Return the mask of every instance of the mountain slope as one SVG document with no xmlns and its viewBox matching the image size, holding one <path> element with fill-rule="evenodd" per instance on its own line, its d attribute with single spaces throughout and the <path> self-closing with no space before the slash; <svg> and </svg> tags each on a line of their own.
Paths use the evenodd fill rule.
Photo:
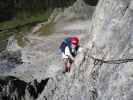
<svg viewBox="0 0 133 100">
<path fill-rule="evenodd" d="M 133 1 L 129 0 L 100 0 L 93 15 L 92 20 L 88 19 L 89 20 L 81 20 L 75 23 L 71 23 L 66 23 L 66 18 L 68 22 L 70 17 L 69 15 L 62 18 L 65 12 L 58 16 L 57 15 L 57 19 L 63 19 L 57 25 L 56 29 L 57 29 L 55 33 L 50 36 L 46 37 L 40 37 L 31 35 L 27 36 L 31 43 L 24 48 L 21 48 L 22 54 L 22 58 L 24 63 L 20 65 L 14 69 L 9 73 L 5 75 L 14 75 L 26 81 L 30 81 L 36 79 L 39 81 L 48 77 L 50 77 L 50 79 L 42 92 L 38 97 L 37 100 L 132 100 L 133 89 L 132 88 L 133 80 L 133 76 L 132 74 L 133 70 L 132 65 L 133 67 L 133 36 L 132 32 L 133 20 Z M 62 68 L 63 68 L 60 55 L 58 53 L 58 48 L 60 43 L 64 37 L 69 36 L 73 36 L 71 35 L 76 35 L 80 38 L 81 44 L 84 48 L 82 52 L 77 56 L 73 65 L 70 73 L 62 74 Z M 82 25 L 77 28 L 78 32 L 74 29 L 77 23 Z M 58 25 L 63 25 L 60 23 L 64 23 L 64 28 L 58 27 Z M 82 0 L 78 0 L 78 4 L 80 2 L 82 5 Z M 85 32 L 79 31 L 85 28 Z M 65 32 L 69 33 L 66 35 L 61 33 Z M 70 11 L 70 8 L 67 10 Z"/>
<path fill-rule="evenodd" d="M 133 36 L 132 31 L 133 19 L 132 14 L 133 14 L 132 10 L 133 5 L 132 7 L 133 2 L 129 0 L 123 1 L 125 0 L 118 0 L 120 1 L 112 0 L 100 0 L 96 9 L 95 13 L 94 13 L 91 25 L 90 30 L 88 33 L 88 44 L 85 45 L 85 52 L 80 54 L 77 58 L 72 70 L 71 73 L 67 74 L 65 78 L 59 78 L 59 82 L 58 80 L 57 84 L 55 80 L 55 88 L 51 83 L 50 85 L 46 91 L 41 95 L 46 95 L 49 99 L 54 100 L 113 100 L 111 99 L 118 100 L 132 100 L 132 74 L 133 70 L 132 69 L 133 61 L 132 34 Z M 48 90 L 50 91 L 50 86 L 51 86 L 54 91 L 53 95 Z M 48 97 L 48 95 L 51 95 L 51 98 Z M 43 96 L 42 98 L 37 100 L 42 100 Z"/>
</svg>

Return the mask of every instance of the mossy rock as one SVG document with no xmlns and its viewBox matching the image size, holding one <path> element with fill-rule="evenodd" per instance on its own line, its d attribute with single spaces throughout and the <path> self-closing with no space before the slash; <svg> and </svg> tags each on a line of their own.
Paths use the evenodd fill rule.
<svg viewBox="0 0 133 100">
<path fill-rule="evenodd" d="M 16 34 L 15 38 L 16 37 L 17 44 L 21 47 L 24 47 L 28 44 L 26 43 L 30 41 L 25 37 L 23 33 L 18 33 L 20 34 Z"/>
<path fill-rule="evenodd" d="M 46 36 L 51 35 L 54 31 L 54 24 L 52 23 L 48 23 L 50 24 L 47 24 L 41 27 L 37 32 L 37 33 L 41 33 L 38 35 L 42 36 Z"/>
</svg>

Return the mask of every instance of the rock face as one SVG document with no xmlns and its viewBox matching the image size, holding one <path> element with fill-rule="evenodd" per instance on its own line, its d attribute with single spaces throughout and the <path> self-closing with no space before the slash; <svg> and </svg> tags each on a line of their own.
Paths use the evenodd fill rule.
<svg viewBox="0 0 133 100">
<path fill-rule="evenodd" d="M 58 9 L 54 10 L 54 11 L 49 19 L 49 23 L 53 23 L 53 27 L 52 31 L 54 30 L 56 32 L 62 32 L 62 30 L 67 31 L 65 32 L 69 32 L 70 29 L 70 32 L 72 32 L 76 30 L 77 31 L 82 31 L 80 30 L 84 31 L 89 28 L 90 21 L 92 18 L 93 12 L 94 14 L 95 6 L 91 6 L 86 4 L 84 1 L 85 0 L 77 0 L 73 5 L 63 10 L 60 9 L 56 10 Z M 86 26 L 88 26 L 86 29 L 82 29 L 83 25 Z M 75 24 L 73 27 L 73 23 Z M 69 27 L 69 30 L 68 28 L 66 27 Z M 77 29 L 74 28 L 77 27 Z M 78 28 L 79 26 L 79 30 Z"/>
<path fill-rule="evenodd" d="M 92 28 L 91 33 L 93 33 L 93 43 L 94 47 L 92 49 L 90 54 L 88 55 L 92 55 L 96 57 L 96 58 L 100 58 L 105 60 L 124 59 L 128 59 L 133 58 L 133 33 L 132 35 L 133 29 L 132 30 L 133 22 L 133 1 L 129 0 L 100 0 L 100 1 L 96 9 L 92 23 Z M 132 98 L 133 91 L 132 90 L 132 86 L 133 82 L 132 79 L 132 71 L 133 71 L 132 67 L 133 63 L 131 62 L 127 62 L 129 63 L 118 63 L 120 64 L 112 63 L 113 64 L 104 63 L 103 65 L 95 67 L 95 68 L 99 70 L 97 72 L 98 74 L 96 82 L 96 88 L 98 93 L 97 100 L 131 100 Z"/>
<path fill-rule="evenodd" d="M 132 30 L 133 22 L 133 1 L 129 0 L 100 0 L 97 7 L 92 20 L 89 34 L 88 34 L 90 38 L 89 39 L 88 45 L 87 43 L 85 47 L 86 47 L 85 52 L 79 55 L 76 60 L 79 61 L 78 64 L 73 65 L 73 68 L 71 72 L 65 76 L 60 77 L 56 77 L 58 81 L 56 81 L 50 83 L 54 83 L 49 86 L 48 90 L 42 93 L 42 95 L 44 95 L 48 97 L 48 100 L 132 100 L 133 88 L 132 89 L 133 79 L 132 75 L 133 69 L 132 70 L 133 60 L 133 33 L 132 35 L 133 28 Z M 43 100 L 43 96 L 42 98 L 37 100 Z M 52 89 L 50 90 L 50 86 L 51 86 Z M 50 95 L 52 96 L 48 96 L 48 93 Z M 54 91 L 55 92 L 50 92 L 50 91 Z M 78 57 L 82 57 L 82 59 L 80 58 Z"/>
<path fill-rule="evenodd" d="M 17 66 L 22 64 L 23 62 L 21 58 L 21 52 L 19 51 L 3 51 L 0 55 L 0 72 L 1 74 L 5 72 L 5 71 L 8 72 L 10 71 Z"/>
<path fill-rule="evenodd" d="M 38 47 L 34 47 L 34 42 L 30 48 L 30 49 L 24 48 L 27 51 L 24 58 L 26 58 L 31 48 L 32 46 L 34 52 L 31 57 L 31 62 L 32 64 L 30 68 L 24 70 L 28 70 L 26 74 L 29 72 L 34 72 L 34 77 L 39 73 L 39 77 L 43 78 L 50 74 L 44 74 L 44 71 L 51 74 L 52 80 L 43 82 L 47 84 L 44 89 L 41 87 L 37 88 L 41 89 L 39 93 L 36 97 L 32 96 L 31 97 L 27 96 L 26 100 L 34 99 L 41 100 L 132 100 L 133 92 L 132 83 L 133 85 L 133 73 L 132 75 L 133 70 L 132 65 L 133 67 L 133 36 L 132 32 L 133 22 L 133 1 L 129 0 L 100 0 L 93 15 L 91 23 L 91 27 L 88 27 L 89 30 L 87 39 L 88 39 L 88 43 L 84 45 L 84 49 L 82 53 L 78 55 L 71 69 L 70 73 L 63 74 L 56 70 L 61 67 L 59 64 L 57 68 L 58 56 L 53 54 L 56 58 L 52 60 L 52 65 L 47 67 L 41 67 L 43 65 L 44 59 L 42 59 L 42 50 L 43 52 L 45 47 L 41 40 L 39 43 L 40 44 Z M 53 48 L 55 46 L 54 42 L 55 42 L 54 38 L 58 35 L 56 34 L 56 36 L 52 37 L 53 42 L 51 42 Z M 77 4 L 82 4 L 81 1 L 83 0 L 78 0 Z M 26 92 L 25 91 L 26 95 L 30 95 L 30 92 Z M 48 48 L 47 53 L 52 54 Z M 25 88 L 27 83 L 23 81 Z M 36 68 L 37 64 L 40 67 Z M 35 54 L 38 52 L 39 56 Z M 39 68 L 42 70 L 39 72 Z M 48 45 L 49 48 L 52 46 Z M 2 90 L 3 85 L 0 89 Z M 45 43 L 48 41 L 46 39 Z M 38 90 L 34 88 L 35 91 Z M 31 91 L 30 89 L 26 91 Z M 50 37 L 47 39 L 50 40 Z M 43 57 L 46 58 L 46 55 Z M 56 38 L 59 39 L 59 37 Z M 27 66 L 27 64 L 24 65 Z"/>
<path fill-rule="evenodd" d="M 59 23 L 61 21 L 68 22 L 70 19 L 70 21 L 81 20 L 86 20 L 91 19 L 93 13 L 95 9 L 95 6 L 90 6 L 86 4 L 83 0 L 77 0 L 73 5 L 66 9 L 65 9 L 63 13 L 59 14 L 58 13 L 58 17 L 57 15 L 54 21 L 55 22 Z"/>
</svg>

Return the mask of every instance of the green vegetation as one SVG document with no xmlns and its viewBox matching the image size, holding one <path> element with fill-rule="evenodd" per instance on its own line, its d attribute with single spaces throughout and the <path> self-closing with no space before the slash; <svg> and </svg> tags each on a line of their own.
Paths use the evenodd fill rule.
<svg viewBox="0 0 133 100">
<path fill-rule="evenodd" d="M 51 17 L 49 22 L 43 25 L 42 26 L 38 31 L 37 33 L 41 33 L 38 35 L 48 35 L 52 34 L 55 29 L 54 28 L 55 22 L 54 21 L 56 17 L 59 13 L 63 12 L 65 10 L 62 8 L 58 8 L 54 9 L 54 10 L 52 14 L 52 17 Z"/>
<path fill-rule="evenodd" d="M 44 10 L 48 9 L 61 8 L 69 6 L 73 4 L 76 0 L 0 0 L 0 21 L 3 21 L 11 19 L 15 17 L 16 17 L 16 15 L 20 12 L 22 13 L 23 11 L 25 15 L 25 12 L 41 12 L 39 11 L 43 9 Z M 22 15 L 21 13 L 20 15 Z"/>
<path fill-rule="evenodd" d="M 41 27 L 38 31 L 38 33 L 41 33 L 38 35 L 43 36 L 46 35 L 44 36 L 48 35 L 52 34 L 52 33 L 54 29 L 54 24 L 52 23 L 48 23 L 50 24 L 47 24 Z"/>
<path fill-rule="evenodd" d="M 15 37 L 17 41 L 17 44 L 22 47 L 26 46 L 26 43 L 30 41 L 24 36 L 24 33 L 23 35 L 20 31 L 20 33 L 16 34 Z"/>
<path fill-rule="evenodd" d="M 37 13 L 32 12 L 31 14 L 31 12 L 29 13 L 25 12 L 21 13 L 21 12 L 17 14 L 16 18 L 12 20 L 6 21 L 0 23 L 0 30 L 4 30 L 0 32 L 0 51 L 1 51 L 6 47 L 7 41 L 7 40 L 10 36 L 15 35 L 15 36 L 17 40 L 18 45 L 23 47 L 24 46 L 26 45 L 25 40 L 28 40 L 23 36 L 25 36 L 27 32 L 29 32 L 32 28 L 32 27 L 38 23 L 47 21 L 47 20 L 50 15 L 52 11 L 52 9 L 47 9 L 49 10 L 43 11 L 43 10 Z"/>
<path fill-rule="evenodd" d="M 6 21 L 0 23 L 0 30 L 2 30 L 14 28 L 18 26 L 26 25 L 26 24 L 30 23 L 37 24 L 35 23 L 46 21 L 50 15 L 52 11 L 52 9 L 47 9 L 49 10 L 39 11 L 39 13 L 37 13 L 31 12 L 33 13 L 29 12 L 21 12 L 17 13 L 16 17 L 12 20 Z"/>
</svg>

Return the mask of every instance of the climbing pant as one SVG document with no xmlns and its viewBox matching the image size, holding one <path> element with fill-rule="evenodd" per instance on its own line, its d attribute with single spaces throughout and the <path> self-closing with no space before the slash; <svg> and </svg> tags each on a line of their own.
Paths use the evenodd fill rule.
<svg viewBox="0 0 133 100">
<path fill-rule="evenodd" d="M 71 66 L 73 62 L 74 61 L 69 58 L 65 59 L 64 60 L 64 68 L 65 68 L 63 73 L 68 72 L 70 72 Z"/>
</svg>

